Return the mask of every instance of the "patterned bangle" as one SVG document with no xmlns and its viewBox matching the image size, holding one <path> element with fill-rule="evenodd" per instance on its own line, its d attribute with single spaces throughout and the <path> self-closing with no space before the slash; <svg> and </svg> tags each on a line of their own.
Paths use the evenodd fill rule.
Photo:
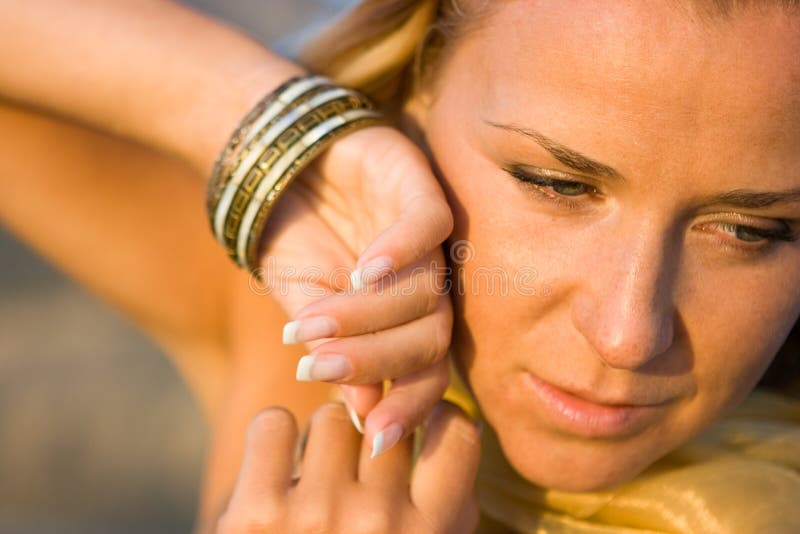
<svg viewBox="0 0 800 534">
<path fill-rule="evenodd" d="M 249 146 L 245 149 L 230 175 L 230 179 L 221 184 L 222 193 L 218 202 L 212 223 L 215 235 L 220 242 L 227 244 L 225 237 L 235 231 L 226 226 L 226 220 L 230 221 L 230 210 L 246 176 L 256 165 L 263 166 L 264 162 L 259 162 L 270 149 L 274 151 L 273 144 L 278 143 L 282 146 L 286 144 L 283 140 L 288 134 L 290 142 L 295 140 L 286 132 L 296 131 L 295 123 L 315 108 L 323 105 L 329 102 L 349 95 L 348 90 L 341 88 L 334 88 L 328 86 L 301 103 L 294 103 L 293 107 L 284 109 L 282 114 L 276 115 L 272 121 L 266 123 L 260 137 L 256 137 Z M 244 199 L 238 198 L 238 204 Z"/>
<path fill-rule="evenodd" d="M 318 86 L 331 83 L 328 78 L 321 76 L 297 76 L 281 84 L 278 88 L 264 96 L 256 105 L 241 121 L 230 137 L 225 147 L 218 157 L 213 168 L 207 187 L 207 211 L 212 218 L 210 222 L 214 228 L 213 215 L 216 211 L 224 187 L 231 177 L 231 172 L 234 162 L 238 163 L 243 154 L 243 150 L 262 127 L 276 118 L 299 97 Z M 221 235 L 215 231 L 215 235 L 219 240 Z"/>
<path fill-rule="evenodd" d="M 218 241 L 224 246 L 229 257 L 239 265 L 252 271 L 257 268 L 260 239 L 272 208 L 288 185 L 312 160 L 335 140 L 357 129 L 386 122 L 367 98 L 354 90 L 334 85 L 329 79 L 318 76 L 291 79 L 262 100 L 242 121 L 218 160 L 209 183 L 207 209 L 213 232 Z"/>
</svg>

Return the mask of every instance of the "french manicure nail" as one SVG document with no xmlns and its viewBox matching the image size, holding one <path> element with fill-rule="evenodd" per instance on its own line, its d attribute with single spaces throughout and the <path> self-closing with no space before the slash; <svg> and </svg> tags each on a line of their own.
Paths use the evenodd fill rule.
<svg viewBox="0 0 800 534">
<path fill-rule="evenodd" d="M 344 402 L 348 413 L 354 426 L 359 433 L 364 434 L 364 427 L 363 423 L 359 417 L 355 410 L 349 403 L 345 398 Z"/>
<path fill-rule="evenodd" d="M 391 258 L 387 256 L 381 256 L 372 260 L 365 265 L 352 271 L 350 276 L 351 284 L 354 290 L 360 290 L 367 284 L 375 282 L 393 269 L 393 262 Z"/>
<path fill-rule="evenodd" d="M 325 316 L 316 316 L 289 322 L 284 325 L 282 337 L 283 344 L 294 344 L 324 337 L 331 337 L 336 333 L 337 327 L 336 323 L 331 317 Z"/>
<path fill-rule="evenodd" d="M 301 381 L 328 381 L 337 380 L 345 377 L 351 373 L 352 369 L 349 362 L 345 356 L 332 354 L 318 355 L 304 355 L 298 362 L 296 373 L 296 380 Z"/>
<path fill-rule="evenodd" d="M 374 436 L 373 440 L 371 458 L 374 458 L 392 447 L 399 442 L 403 434 L 403 427 L 398 423 L 392 423 Z"/>
</svg>

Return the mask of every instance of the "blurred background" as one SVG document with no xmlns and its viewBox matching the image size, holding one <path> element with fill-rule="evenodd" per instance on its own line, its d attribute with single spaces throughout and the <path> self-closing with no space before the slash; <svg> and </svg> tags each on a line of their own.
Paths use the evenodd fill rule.
<svg viewBox="0 0 800 534">
<path fill-rule="evenodd" d="M 0 227 L 0 534 L 189 533 L 192 528 L 207 434 L 200 411 L 164 356 L 116 312 L 62 276 Z M 287 56 L 302 40 L 351 4 L 353 0 L 186 0 L 189 5 L 237 25 Z"/>
</svg>

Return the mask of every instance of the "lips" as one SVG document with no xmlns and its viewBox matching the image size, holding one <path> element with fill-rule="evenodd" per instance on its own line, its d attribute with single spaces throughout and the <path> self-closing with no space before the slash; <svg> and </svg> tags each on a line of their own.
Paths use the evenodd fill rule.
<svg viewBox="0 0 800 534">
<path fill-rule="evenodd" d="M 527 372 L 525 383 L 531 395 L 535 410 L 552 425 L 562 432 L 589 438 L 606 438 L 621 437 L 638 432 L 654 419 L 667 403 L 649 403 L 640 399 L 630 399 L 606 397 L 586 391 L 568 391 L 538 378 Z"/>
<path fill-rule="evenodd" d="M 599 395 L 595 392 L 589 389 L 580 389 L 558 386 L 540 379 L 539 380 L 554 388 L 558 389 L 567 394 L 592 404 L 611 407 L 622 407 L 651 406 L 660 404 L 664 401 L 655 401 L 642 397 L 644 396 L 626 398 L 619 396 L 616 397 Z"/>
</svg>

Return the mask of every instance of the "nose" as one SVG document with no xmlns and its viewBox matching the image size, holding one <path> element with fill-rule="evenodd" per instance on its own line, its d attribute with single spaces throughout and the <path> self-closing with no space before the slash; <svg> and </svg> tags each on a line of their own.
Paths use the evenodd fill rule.
<svg viewBox="0 0 800 534">
<path fill-rule="evenodd" d="M 573 323 L 608 367 L 632 370 L 641 368 L 668 349 L 673 344 L 674 328 L 674 308 L 671 296 L 671 288 L 675 267 L 675 258 L 670 258 L 664 241 L 652 236 L 644 237 L 639 233 L 627 239 L 616 239 L 596 255 L 580 291 L 573 297 L 572 312 Z"/>
</svg>

